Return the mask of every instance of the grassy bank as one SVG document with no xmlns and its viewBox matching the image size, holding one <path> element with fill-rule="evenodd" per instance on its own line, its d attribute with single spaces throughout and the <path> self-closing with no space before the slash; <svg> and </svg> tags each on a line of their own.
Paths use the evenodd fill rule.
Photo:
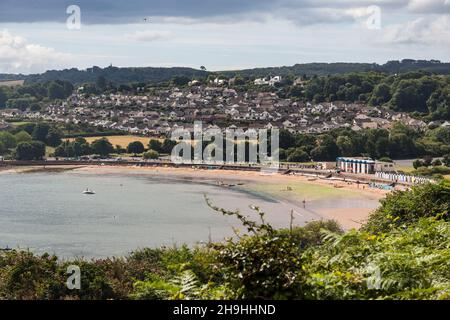
<svg viewBox="0 0 450 320">
<path fill-rule="evenodd" d="M 318 200 L 326 198 L 347 197 L 360 197 L 362 194 L 350 192 L 347 190 L 330 186 L 315 184 L 304 182 L 298 182 L 291 181 L 284 183 L 271 183 L 263 184 L 251 183 L 242 188 L 252 191 L 270 195 L 275 197 L 303 199 L 312 200 Z"/>
</svg>

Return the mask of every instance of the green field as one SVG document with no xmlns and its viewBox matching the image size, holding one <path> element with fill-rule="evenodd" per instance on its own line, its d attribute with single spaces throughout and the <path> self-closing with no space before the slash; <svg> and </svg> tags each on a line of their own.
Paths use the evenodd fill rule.
<svg viewBox="0 0 450 320">
<path fill-rule="evenodd" d="M 10 124 L 16 127 L 23 125 L 29 124 L 33 122 L 22 121 L 18 121 L 20 122 L 10 122 Z"/>
<path fill-rule="evenodd" d="M 327 186 L 304 182 L 288 182 L 284 183 L 267 183 L 265 184 L 251 183 L 242 188 L 249 191 L 268 195 L 270 196 L 286 198 L 293 198 L 297 200 L 301 200 L 305 199 L 310 200 L 317 200 L 329 197 L 362 197 L 361 193 L 333 187 L 334 186 Z"/>
<path fill-rule="evenodd" d="M 138 136 L 128 135 L 124 135 L 122 136 L 108 136 L 100 137 L 102 136 L 92 137 L 86 137 L 85 139 L 90 143 L 91 143 L 96 140 L 103 138 L 105 138 L 114 146 L 118 145 L 123 148 L 127 148 L 128 144 L 135 141 L 139 141 L 143 143 L 146 148 L 151 140 L 160 140 L 162 143 L 162 139 Z M 71 138 L 70 141 L 74 141 L 74 138 Z"/>
</svg>

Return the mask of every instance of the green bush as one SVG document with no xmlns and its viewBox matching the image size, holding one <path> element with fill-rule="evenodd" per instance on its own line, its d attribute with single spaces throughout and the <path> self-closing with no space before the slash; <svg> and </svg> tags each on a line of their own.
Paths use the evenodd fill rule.
<svg viewBox="0 0 450 320">
<path fill-rule="evenodd" d="M 154 160 L 159 158 L 159 154 L 158 152 L 153 150 L 148 150 L 150 151 L 145 152 L 143 156 L 145 160 L 146 159 L 150 159 Z"/>
<path fill-rule="evenodd" d="M 450 266 L 450 222 L 430 218 L 423 218 L 408 227 L 393 229 L 389 234 L 375 235 L 368 232 L 351 231 L 342 235 L 328 233 L 325 238 L 325 244 L 317 247 L 312 247 L 303 255 L 304 267 L 308 272 L 304 289 L 306 299 L 437 299 L 450 299 L 450 275 L 448 271 Z"/>
<path fill-rule="evenodd" d="M 303 227 L 296 227 L 291 230 L 287 229 L 283 229 L 277 232 L 283 236 L 289 235 L 291 240 L 298 246 L 303 249 L 308 247 L 315 246 L 322 244 L 323 236 L 323 231 L 325 230 L 339 234 L 343 234 L 343 231 L 339 224 L 336 221 L 331 220 L 327 221 L 313 221 L 309 223 Z"/>
<path fill-rule="evenodd" d="M 412 172 L 410 173 L 414 175 L 425 176 L 443 175 L 447 175 L 450 174 L 450 169 L 449 167 L 441 166 L 437 166 L 429 168 L 424 167 L 420 167 L 416 170 Z"/>
<path fill-rule="evenodd" d="M 445 220 L 449 220 L 450 204 L 450 181 L 443 181 L 438 184 L 427 184 L 413 187 L 410 191 L 396 191 L 387 195 L 386 198 L 381 200 L 381 207 L 376 210 L 370 217 L 364 228 L 367 231 L 378 233 L 387 232 L 393 228 L 400 226 L 405 226 L 415 222 L 424 217 L 437 217 Z"/>
</svg>

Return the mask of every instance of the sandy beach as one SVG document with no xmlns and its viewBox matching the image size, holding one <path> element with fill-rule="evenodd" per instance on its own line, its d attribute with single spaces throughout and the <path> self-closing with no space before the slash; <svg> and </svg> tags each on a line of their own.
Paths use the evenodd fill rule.
<svg viewBox="0 0 450 320">
<path fill-rule="evenodd" d="M 300 175 L 264 174 L 260 172 L 250 171 L 226 170 L 207 170 L 191 168 L 155 167 L 121 166 L 88 166 L 79 167 L 73 170 L 80 172 L 88 172 L 108 174 L 117 173 L 137 174 L 160 175 L 167 175 L 182 178 L 213 179 L 227 181 L 249 181 L 262 183 L 279 184 L 286 184 L 302 182 L 309 184 L 329 187 L 337 189 L 351 191 L 373 196 L 378 199 L 384 197 L 389 191 L 371 188 L 348 181 L 348 182 L 337 180 L 324 179 Z"/>
</svg>

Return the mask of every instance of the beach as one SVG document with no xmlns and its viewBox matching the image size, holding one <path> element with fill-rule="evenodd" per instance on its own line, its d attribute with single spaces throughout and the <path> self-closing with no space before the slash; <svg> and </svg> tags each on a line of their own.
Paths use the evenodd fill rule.
<svg viewBox="0 0 450 320">
<path fill-rule="evenodd" d="M 259 172 L 231 170 L 208 170 L 192 168 L 154 167 L 97 165 L 82 165 L 78 166 L 62 165 L 49 167 L 36 166 L 18 167 L 0 167 L 0 174 L 5 173 L 61 172 L 68 171 L 81 174 L 97 175 L 123 175 L 145 177 L 153 177 L 206 183 L 220 186 L 238 191 L 243 191 L 271 198 L 283 204 L 283 210 L 291 210 L 301 220 L 335 220 L 346 230 L 354 228 L 358 229 L 366 221 L 370 214 L 378 205 L 378 201 L 386 196 L 390 191 L 370 188 L 366 185 L 360 184 L 350 181 L 334 180 L 301 175 L 267 174 Z M 335 200 L 339 198 L 339 206 L 335 205 Z"/>
<path fill-rule="evenodd" d="M 72 172 L 96 174 L 119 174 L 145 176 L 187 180 L 200 181 L 255 193 L 271 197 L 280 201 L 290 203 L 297 208 L 308 209 L 309 205 L 314 206 L 314 220 L 335 220 L 346 230 L 354 228 L 358 229 L 366 221 L 370 214 L 377 206 L 380 199 L 384 198 L 389 191 L 371 188 L 365 185 L 337 180 L 332 180 L 296 175 L 272 174 L 268 175 L 260 172 L 227 170 L 207 170 L 191 168 L 116 166 L 84 166 L 76 168 Z M 340 206 L 335 208 L 333 199 L 340 199 Z M 342 203 L 348 198 L 348 205 L 343 207 Z"/>
</svg>

